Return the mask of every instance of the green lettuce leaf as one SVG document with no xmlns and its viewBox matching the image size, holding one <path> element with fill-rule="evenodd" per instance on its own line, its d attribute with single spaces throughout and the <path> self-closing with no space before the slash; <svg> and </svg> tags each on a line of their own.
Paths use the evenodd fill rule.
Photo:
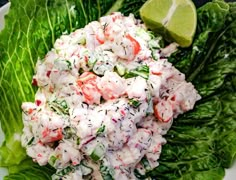
<svg viewBox="0 0 236 180">
<path fill-rule="evenodd" d="M 160 179 L 223 179 L 225 173 L 224 169 L 230 167 L 235 159 L 236 149 L 236 140 L 235 138 L 236 126 L 236 54 L 235 50 L 236 44 L 236 22 L 235 18 L 236 14 L 236 3 L 226 3 L 222 1 L 213 1 L 198 9 L 198 30 L 192 47 L 185 49 L 181 49 L 169 58 L 180 70 L 185 72 L 188 80 L 192 81 L 202 97 L 193 110 L 181 116 L 175 120 L 171 129 L 166 136 L 168 142 L 163 148 L 160 160 L 160 166 L 155 170 L 148 173 L 151 176 Z"/>
<path fill-rule="evenodd" d="M 168 143 L 163 148 L 163 152 L 160 159 L 160 166 L 153 171 L 147 172 L 146 176 L 150 176 L 154 179 L 222 179 L 225 173 L 224 169 L 232 164 L 236 151 L 236 141 L 235 137 L 236 125 L 236 87 L 236 54 L 235 50 L 236 40 L 236 3 L 225 3 L 224 1 L 216 0 L 205 5 L 198 9 L 198 23 L 197 32 L 192 46 L 186 49 L 181 48 L 168 59 L 185 74 L 188 80 L 193 82 L 203 98 L 196 106 L 194 110 L 183 115 L 174 121 L 173 126 L 166 136 Z M 29 0 L 25 2 L 14 0 L 11 4 L 11 8 L 6 20 L 6 27 L 0 34 L 0 122 L 6 138 L 0 149 L 0 166 L 8 167 L 9 175 L 4 179 L 49 179 L 55 171 L 47 166 L 41 167 L 27 158 L 25 149 L 21 147 L 20 138 L 23 126 L 20 107 L 23 101 L 33 101 L 36 89 L 31 84 L 35 64 L 38 58 L 44 56 L 51 48 L 55 40 L 63 33 L 69 33 L 93 20 L 97 20 L 102 15 L 119 10 L 127 15 L 132 12 L 139 18 L 139 9 L 146 0 L 45 0 Z"/>
<path fill-rule="evenodd" d="M 22 161 L 20 165 L 12 166 L 9 169 L 9 175 L 4 178 L 4 180 L 30 180 L 35 179 L 40 180 L 51 179 L 51 175 L 56 171 L 49 166 L 45 166 L 41 167 L 32 161 L 32 159 L 26 159 Z"/>
</svg>

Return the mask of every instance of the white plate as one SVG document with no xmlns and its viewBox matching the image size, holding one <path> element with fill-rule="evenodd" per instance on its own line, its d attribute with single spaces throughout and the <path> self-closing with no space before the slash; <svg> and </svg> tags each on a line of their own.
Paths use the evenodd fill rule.
<svg viewBox="0 0 236 180">
<path fill-rule="evenodd" d="M 4 25 L 4 15 L 7 14 L 10 6 L 10 3 L 7 3 L 7 4 L 0 8 L 0 31 L 3 29 Z"/>
<path fill-rule="evenodd" d="M 5 5 L 1 8 L 0 9 L 0 32 L 3 29 L 4 25 L 4 15 L 7 14 L 8 11 L 10 6 L 10 3 L 9 3 Z M 235 180 L 236 178 L 236 162 L 235 162 L 232 168 L 228 169 L 226 169 L 226 175 L 224 179 L 225 180 Z M 2 178 L 7 174 L 7 170 L 3 168 L 0 168 L 0 179 L 4 179 Z M 4 134 L 2 132 L 1 127 L 1 123 L 0 125 L 0 145 L 1 145 L 4 139 Z"/>
</svg>

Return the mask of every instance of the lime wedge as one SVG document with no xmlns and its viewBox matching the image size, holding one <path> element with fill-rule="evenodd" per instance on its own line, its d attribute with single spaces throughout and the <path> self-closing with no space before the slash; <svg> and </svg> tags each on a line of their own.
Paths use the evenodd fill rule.
<svg viewBox="0 0 236 180">
<path fill-rule="evenodd" d="M 170 42 L 173 41 L 177 43 L 182 47 L 187 47 L 191 45 L 196 29 L 197 21 L 196 8 L 191 0 L 149 0 L 140 8 L 140 15 L 146 26 L 156 33 L 162 34 L 165 39 Z"/>
</svg>

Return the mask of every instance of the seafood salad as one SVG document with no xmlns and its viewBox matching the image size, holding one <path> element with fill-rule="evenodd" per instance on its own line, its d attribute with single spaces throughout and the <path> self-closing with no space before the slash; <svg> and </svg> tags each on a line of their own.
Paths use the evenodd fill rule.
<svg viewBox="0 0 236 180">
<path fill-rule="evenodd" d="M 57 170 L 51 179 L 136 179 L 137 174 L 142 175 L 146 171 L 157 167 L 162 147 L 166 142 L 164 136 L 171 126 L 174 118 L 187 111 L 193 109 L 195 102 L 201 98 L 191 83 L 185 81 L 185 75 L 172 66 L 165 56 L 172 52 L 174 46 L 170 45 L 163 49 L 160 46 L 160 38 L 154 36 L 139 20 L 135 19 L 133 15 L 125 16 L 117 12 L 100 18 L 99 21 L 93 21 L 84 27 L 73 32 L 68 35 L 63 35 L 56 41 L 52 50 L 47 53 L 44 59 L 38 60 L 32 82 L 38 89 L 35 98 L 35 102 L 26 102 L 22 104 L 24 128 L 22 138 L 22 144 L 26 149 L 28 155 L 41 166 L 49 164 Z"/>
</svg>

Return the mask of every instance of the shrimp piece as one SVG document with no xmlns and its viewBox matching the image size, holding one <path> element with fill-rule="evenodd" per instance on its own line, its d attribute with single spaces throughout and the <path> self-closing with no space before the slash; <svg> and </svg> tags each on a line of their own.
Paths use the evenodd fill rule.
<svg viewBox="0 0 236 180">
<path fill-rule="evenodd" d="M 154 111 L 155 117 L 159 120 L 163 122 L 168 122 L 172 120 L 173 118 L 173 110 L 171 102 L 166 100 L 162 100 L 158 102 L 154 107 Z"/>
<path fill-rule="evenodd" d="M 83 28 L 82 29 L 78 29 L 70 34 L 70 36 L 72 39 L 72 43 L 75 44 L 79 44 L 84 45 L 86 42 L 85 36 L 85 32 Z"/>
<path fill-rule="evenodd" d="M 32 84 L 37 86 L 39 87 L 43 87 L 47 86 L 50 82 L 49 75 L 48 77 L 48 72 L 51 71 L 51 68 L 47 68 L 49 67 L 43 62 L 44 61 L 38 60 L 36 64 L 36 67 L 37 71 L 35 75 L 33 77 Z"/>
<path fill-rule="evenodd" d="M 62 139 L 63 138 L 62 129 L 64 122 L 63 118 L 60 117 L 60 116 L 53 112 L 47 112 L 46 110 L 45 114 L 40 114 L 39 112 L 38 116 L 39 122 L 38 127 L 35 127 L 34 131 L 37 131 L 37 134 L 39 134 L 41 142 L 46 143 L 57 141 Z"/>
<path fill-rule="evenodd" d="M 125 86 L 127 86 L 126 91 L 127 94 L 130 99 L 134 98 L 140 100 L 145 100 L 147 98 L 147 94 L 146 90 L 147 88 L 147 84 L 146 80 L 139 76 L 136 77 L 127 79 L 126 81 L 127 85 Z"/>
<path fill-rule="evenodd" d="M 24 113 L 25 113 L 29 116 L 35 114 L 37 110 L 37 105 L 34 103 L 28 102 L 24 102 L 21 107 Z"/>
<path fill-rule="evenodd" d="M 40 89 L 36 92 L 35 97 L 35 103 L 37 106 L 41 106 L 41 107 L 46 105 L 47 99 L 46 95 L 43 89 Z"/>
<path fill-rule="evenodd" d="M 86 44 L 86 48 L 88 48 L 90 50 L 95 50 L 96 47 L 104 43 L 105 41 L 105 37 L 103 31 L 103 27 L 99 22 L 95 21 L 94 21 L 90 23 L 86 26 L 85 25 L 84 31 L 85 29 Z"/>
<path fill-rule="evenodd" d="M 171 94 L 168 98 L 171 103 L 173 108 L 175 112 L 175 115 L 173 116 L 177 117 L 180 114 L 189 110 L 193 109 L 194 105 L 197 100 L 201 99 L 201 97 L 194 88 L 194 86 L 190 83 L 184 81 L 184 82 L 178 84 L 178 85 Z"/>
<path fill-rule="evenodd" d="M 77 81 L 78 86 L 81 88 L 84 98 L 84 102 L 88 103 L 89 104 L 100 104 L 100 101 L 101 95 L 100 91 L 97 86 L 99 79 L 99 77 L 94 74 L 90 72 L 84 72 L 79 78 Z"/>
<path fill-rule="evenodd" d="M 150 92 L 152 97 L 154 97 L 153 102 L 154 100 L 154 102 L 158 100 L 160 96 L 160 91 L 162 83 L 162 80 L 160 76 L 155 75 L 151 74 L 150 76 L 149 74 L 149 79 L 147 81 Z"/>
<path fill-rule="evenodd" d="M 33 158 L 33 161 L 35 161 L 41 166 L 46 165 L 48 161 L 50 153 L 52 152 L 52 148 L 50 148 L 50 147 L 39 142 L 39 143 L 35 144 L 37 145 L 29 146 L 26 150 L 28 155 Z"/>
<path fill-rule="evenodd" d="M 129 167 L 138 163 L 144 155 L 151 143 L 152 142 L 147 140 L 151 138 L 151 131 L 147 130 L 148 129 L 139 128 L 135 134 L 130 138 L 127 144 L 128 145 L 123 146 L 123 148 L 117 151 L 114 151 L 112 154 L 113 158 L 117 159 L 118 161 L 114 162 L 110 162 L 114 165 L 112 166 L 118 166 L 120 165 L 125 167 Z"/>
<path fill-rule="evenodd" d="M 113 72 L 106 71 L 104 75 L 101 79 L 98 84 L 98 87 L 100 90 L 104 99 L 106 100 L 118 98 L 119 97 L 125 93 L 126 86 L 124 85 L 125 83 L 125 79 L 121 78 L 117 73 Z"/>
<path fill-rule="evenodd" d="M 125 59 L 129 61 L 133 60 L 140 51 L 141 49 L 141 47 L 139 43 L 134 36 L 129 35 L 131 34 L 125 34 L 127 35 L 122 35 L 125 37 L 116 36 L 115 40 L 113 40 L 117 42 L 115 43 L 113 43 L 111 47 L 112 47 L 112 51 L 119 57 L 123 59 Z"/>
<path fill-rule="evenodd" d="M 53 130 L 46 127 L 42 132 L 42 136 L 41 140 L 43 143 L 47 143 L 57 141 L 62 139 L 63 138 L 62 129 L 62 128 L 53 129 Z"/>
<path fill-rule="evenodd" d="M 54 112 L 51 111 L 43 108 L 39 111 L 33 116 L 32 115 L 33 120 L 29 122 L 32 124 L 31 129 L 32 134 L 37 135 L 35 136 L 36 140 L 37 140 L 43 143 L 48 143 L 60 140 L 63 138 L 62 129 L 62 128 L 64 124 L 64 119 L 59 115 Z"/>
<path fill-rule="evenodd" d="M 155 168 L 158 164 L 157 160 L 159 159 L 161 153 L 162 145 L 163 145 L 167 142 L 166 141 L 160 134 L 156 133 L 154 133 L 152 137 L 151 145 L 149 147 L 146 154 L 146 157 L 149 162 L 149 166 L 150 164 L 151 168 Z"/>
<path fill-rule="evenodd" d="M 68 166 L 70 162 L 71 163 L 74 165 L 78 165 L 79 164 L 81 160 L 81 156 L 80 152 L 76 148 L 72 146 L 72 144 L 67 141 L 63 141 L 65 142 L 61 142 L 56 148 L 54 152 L 49 155 L 56 157 L 56 161 L 55 162 L 54 167 L 58 168 L 62 168 Z"/>
<path fill-rule="evenodd" d="M 177 51 L 177 47 L 180 46 L 176 43 L 172 43 L 170 44 L 166 47 L 162 49 L 161 50 L 161 56 L 168 57 L 173 53 Z"/>
<path fill-rule="evenodd" d="M 100 22 L 103 27 L 104 35 L 107 40 L 114 41 L 114 37 L 118 36 L 119 34 L 123 34 L 124 28 L 123 30 L 123 26 L 121 26 L 123 21 L 123 15 L 119 12 L 114 12 L 116 13 L 112 13 L 112 15 L 106 16 L 100 18 Z"/>
<path fill-rule="evenodd" d="M 80 45 L 77 43 L 76 43 L 75 39 L 68 35 L 63 35 L 58 39 L 57 39 L 54 45 L 54 47 L 58 55 L 64 59 L 69 59 L 75 54 L 79 51 L 77 50 L 80 49 L 81 45 Z"/>
<path fill-rule="evenodd" d="M 93 67 L 93 72 L 97 74 L 98 75 L 105 75 L 103 74 L 107 71 L 113 71 L 114 67 L 116 63 L 117 57 L 111 52 L 106 50 L 103 50 L 95 52 L 92 58 L 95 59 L 96 59 L 96 61 Z M 91 61 L 91 58 L 90 59 Z"/>
<path fill-rule="evenodd" d="M 48 68 L 48 71 L 52 69 L 53 68 L 55 59 L 58 59 L 59 57 L 60 56 L 56 53 L 55 49 L 53 49 L 46 54 L 44 62 Z"/>
</svg>

